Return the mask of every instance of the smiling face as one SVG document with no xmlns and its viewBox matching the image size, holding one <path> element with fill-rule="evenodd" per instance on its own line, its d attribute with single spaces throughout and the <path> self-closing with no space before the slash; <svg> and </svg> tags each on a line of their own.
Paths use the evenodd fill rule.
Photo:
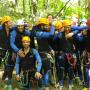
<svg viewBox="0 0 90 90">
<path fill-rule="evenodd" d="M 30 41 L 22 41 L 22 44 L 24 48 L 28 48 L 30 45 Z"/>
<path fill-rule="evenodd" d="M 49 26 L 45 24 L 41 24 L 41 29 L 45 31 L 48 31 Z"/>
<path fill-rule="evenodd" d="M 22 39 L 22 44 L 24 48 L 28 48 L 30 45 L 30 37 L 28 36 L 23 36 Z"/>
<path fill-rule="evenodd" d="M 79 25 L 82 26 L 86 26 L 86 22 L 83 22 Z"/>
<path fill-rule="evenodd" d="M 24 25 L 17 25 L 17 28 L 19 32 L 23 32 L 24 30 Z"/>
<path fill-rule="evenodd" d="M 70 33 L 71 29 L 71 26 L 67 26 L 63 28 L 65 29 L 64 30 L 66 34 Z"/>
<path fill-rule="evenodd" d="M 53 17 L 54 16 L 50 15 L 48 17 L 49 22 L 51 23 L 53 21 Z"/>
<path fill-rule="evenodd" d="M 10 29 L 11 29 L 13 25 L 12 21 L 7 21 L 6 23 L 5 21 L 5 26 Z"/>
</svg>

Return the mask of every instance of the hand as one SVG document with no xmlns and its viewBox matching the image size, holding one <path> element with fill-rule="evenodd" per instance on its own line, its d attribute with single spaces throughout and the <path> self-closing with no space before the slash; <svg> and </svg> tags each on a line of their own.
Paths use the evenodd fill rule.
<svg viewBox="0 0 90 90">
<path fill-rule="evenodd" d="M 83 30 L 82 33 L 82 34 L 86 36 L 87 34 L 87 30 Z"/>
<path fill-rule="evenodd" d="M 73 45 L 73 49 L 76 50 L 76 48 L 74 44 Z"/>
<path fill-rule="evenodd" d="M 17 54 L 21 57 L 23 57 L 21 58 L 25 57 L 25 55 L 23 51 L 21 50 L 19 50 Z"/>
<path fill-rule="evenodd" d="M 16 76 L 16 80 L 19 81 L 20 81 L 20 77 L 18 73 Z"/>
<path fill-rule="evenodd" d="M 65 36 L 66 38 L 70 38 L 75 34 L 72 33 L 70 33 Z"/>
<path fill-rule="evenodd" d="M 42 75 L 38 72 L 35 73 L 35 78 L 38 79 L 42 78 Z"/>
<path fill-rule="evenodd" d="M 55 26 L 56 22 L 57 21 L 54 21 L 50 24 L 54 26 Z"/>
<path fill-rule="evenodd" d="M 54 50 L 51 50 L 50 53 L 52 56 L 55 56 L 55 54 Z"/>
</svg>

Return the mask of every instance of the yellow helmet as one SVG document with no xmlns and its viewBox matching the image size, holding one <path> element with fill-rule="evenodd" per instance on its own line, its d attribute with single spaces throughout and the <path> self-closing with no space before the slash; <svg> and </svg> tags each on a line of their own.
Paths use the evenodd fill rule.
<svg viewBox="0 0 90 90">
<path fill-rule="evenodd" d="M 49 20 L 46 18 L 40 18 L 37 23 L 37 25 L 42 24 L 49 25 Z"/>
<path fill-rule="evenodd" d="M 88 90 L 86 87 L 81 90 Z"/>
<path fill-rule="evenodd" d="M 4 16 L 2 19 L 2 24 L 8 21 L 11 21 L 11 17 L 9 16 Z"/>
<path fill-rule="evenodd" d="M 55 25 L 55 29 L 59 29 L 63 27 L 62 22 L 60 21 L 56 21 Z"/>
<path fill-rule="evenodd" d="M 29 41 L 30 42 L 31 41 L 29 36 L 23 36 L 22 38 L 22 42 L 25 41 Z"/>
<path fill-rule="evenodd" d="M 70 26 L 71 25 L 71 21 L 69 20 L 64 20 L 63 22 L 63 26 Z"/>
</svg>

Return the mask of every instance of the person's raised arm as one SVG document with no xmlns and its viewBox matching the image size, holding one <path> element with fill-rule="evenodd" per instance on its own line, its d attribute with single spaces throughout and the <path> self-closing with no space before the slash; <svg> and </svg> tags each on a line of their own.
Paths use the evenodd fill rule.
<svg viewBox="0 0 90 90">
<path fill-rule="evenodd" d="M 36 37 L 45 38 L 47 38 L 54 35 L 55 29 L 54 25 L 53 27 L 52 25 L 49 32 L 39 31 L 36 32 Z"/>
</svg>

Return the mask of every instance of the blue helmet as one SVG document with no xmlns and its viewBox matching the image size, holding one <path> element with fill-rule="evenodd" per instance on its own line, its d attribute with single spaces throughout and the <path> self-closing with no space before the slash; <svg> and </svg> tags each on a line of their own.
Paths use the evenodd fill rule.
<svg viewBox="0 0 90 90">
<path fill-rule="evenodd" d="M 81 22 L 87 22 L 87 19 L 84 18 L 79 21 Z"/>
</svg>

